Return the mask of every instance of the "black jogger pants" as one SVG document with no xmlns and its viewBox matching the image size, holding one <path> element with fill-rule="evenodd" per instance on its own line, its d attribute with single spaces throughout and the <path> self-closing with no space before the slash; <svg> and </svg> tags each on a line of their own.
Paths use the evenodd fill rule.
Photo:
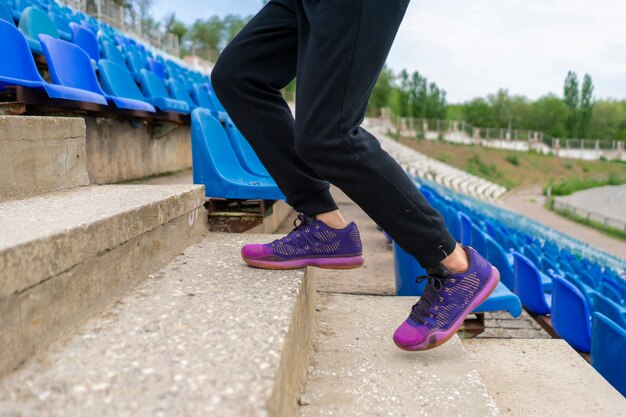
<svg viewBox="0 0 626 417">
<path fill-rule="evenodd" d="M 380 146 L 376 138 L 360 127 L 365 114 L 369 97 L 380 73 L 410 0 L 271 0 L 245 27 L 223 51 L 212 73 L 213 88 L 236 125 L 249 142 L 286 197 L 288 203 L 298 211 L 312 216 L 338 208 L 329 191 L 329 182 L 340 188 L 401 246 L 425 267 L 434 266 L 452 252 L 456 243 L 447 230 L 439 213 L 429 205 L 403 170 Z M 280 92 L 295 76 L 297 80 L 295 120 Z"/>
</svg>

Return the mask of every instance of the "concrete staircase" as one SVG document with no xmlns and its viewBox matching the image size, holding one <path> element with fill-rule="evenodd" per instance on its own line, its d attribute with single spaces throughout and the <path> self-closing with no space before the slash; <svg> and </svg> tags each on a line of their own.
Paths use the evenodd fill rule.
<svg viewBox="0 0 626 417">
<path fill-rule="evenodd" d="M 50 120 L 50 129 L 42 129 L 35 141 L 20 140 L 15 132 L 0 137 L 0 152 L 0 168 L 11 163 L 14 170 L 45 167 L 58 178 L 46 183 L 40 175 L 22 179 L 19 172 L 0 178 L 0 368 L 0 417 L 105 416 L 273 416 L 492 416 L 545 415 L 578 415 L 571 410 L 610 416 L 626 410 L 626 401 L 566 345 L 551 340 L 535 341 L 532 348 L 495 338 L 464 342 L 456 337 L 441 349 L 411 355 L 397 350 L 390 339 L 394 327 L 405 318 L 414 299 L 392 298 L 390 251 L 372 221 L 344 196 L 337 196 L 343 212 L 360 223 L 366 247 L 367 266 L 353 271 L 263 271 L 247 267 L 238 256 L 243 243 L 268 241 L 277 237 L 269 234 L 220 234 L 207 232 L 203 188 L 161 179 L 162 184 L 90 185 L 84 161 L 99 155 L 85 155 L 85 125 L 78 119 Z M 57 143 L 50 152 L 30 152 L 25 147 L 38 148 L 52 139 Z M 559 395 L 542 394 L 550 382 Z M 566 394 L 581 401 L 563 405 Z M 17 154 L 27 163 L 14 163 Z M 110 175 L 100 171 L 99 179 Z"/>
</svg>

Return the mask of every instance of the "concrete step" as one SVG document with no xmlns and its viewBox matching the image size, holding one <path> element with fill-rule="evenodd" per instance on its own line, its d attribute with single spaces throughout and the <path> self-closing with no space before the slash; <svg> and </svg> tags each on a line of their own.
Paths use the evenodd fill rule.
<svg viewBox="0 0 626 417">
<path fill-rule="evenodd" d="M 315 314 L 316 294 L 312 275 L 304 271 L 264 271 L 245 266 L 238 253 L 243 242 L 264 242 L 277 237 L 270 235 L 227 235 L 211 233 L 159 271 L 151 275 L 124 298 L 85 324 L 76 334 L 67 336 L 0 381 L 0 416 L 81 416 L 185 416 L 192 417 L 221 416 L 296 416 L 298 411 L 297 400 L 305 375 Z"/>
<path fill-rule="evenodd" d="M 468 356 L 499 408 L 503 417 L 543 417 L 588 416 L 618 417 L 626 415 L 626 399 L 605 380 L 576 352 L 563 340 L 554 339 L 514 340 L 492 339 L 463 340 Z"/>
<path fill-rule="evenodd" d="M 54 192 L 26 199 L 0 203 L 0 332 L 0 375 L 17 367 L 37 350 L 108 303 L 117 299 L 134 286 L 140 278 L 162 266 L 191 243 L 197 241 L 206 230 L 203 187 L 188 185 L 166 186 L 108 185 L 86 187 Z"/>
<path fill-rule="evenodd" d="M 86 137 L 84 120 L 80 118 L 43 117 L 33 116 L 0 116 L 0 202 L 88 184 Z"/>
<path fill-rule="evenodd" d="M 314 341 L 314 349 L 308 381 L 301 403 L 301 416 L 340 416 L 344 417 L 363 416 L 471 416 L 482 417 L 499 415 L 496 405 L 483 384 L 478 373 L 469 360 L 460 339 L 455 336 L 448 343 L 437 349 L 418 353 L 402 352 L 393 343 L 391 337 L 394 330 L 406 317 L 415 298 L 335 294 L 324 295 L 320 302 L 319 329 Z"/>
</svg>

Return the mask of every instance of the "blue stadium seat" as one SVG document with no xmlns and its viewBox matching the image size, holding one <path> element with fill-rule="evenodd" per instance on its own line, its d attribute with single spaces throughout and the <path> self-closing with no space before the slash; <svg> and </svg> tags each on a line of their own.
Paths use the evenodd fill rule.
<svg viewBox="0 0 626 417">
<path fill-rule="evenodd" d="M 98 63 L 101 84 L 105 92 L 113 97 L 117 107 L 133 110 L 140 110 L 154 113 L 156 110 L 152 105 L 146 102 L 144 97 L 133 79 L 127 68 L 106 59 L 101 59 Z"/>
<path fill-rule="evenodd" d="M 45 34 L 58 39 L 60 36 L 56 27 L 52 21 L 46 13 L 33 7 L 27 7 L 22 13 L 18 28 L 24 35 L 32 52 L 39 55 L 43 55 L 43 51 L 40 43 L 37 37 L 40 34 Z"/>
<path fill-rule="evenodd" d="M 67 41 L 72 41 L 73 37 L 72 30 L 70 26 L 70 23 L 62 14 L 58 13 L 50 12 L 48 15 L 55 25 L 59 33 L 60 38 Z"/>
<path fill-rule="evenodd" d="M 193 101 L 185 85 L 178 79 L 173 79 L 171 78 L 165 82 L 170 95 L 173 98 L 187 103 L 191 111 L 197 107 L 198 107 Z"/>
<path fill-rule="evenodd" d="M 509 258 L 504 250 L 495 239 L 488 237 L 486 239 L 487 246 L 486 257 L 500 272 L 500 277 L 501 281 L 509 290 L 514 291 L 515 282 L 514 279 L 514 272 L 513 267 L 509 260 Z"/>
<path fill-rule="evenodd" d="M 148 57 L 147 60 L 149 70 L 153 73 L 158 77 L 164 80 L 167 78 L 165 73 L 165 69 L 161 61 Z"/>
<path fill-rule="evenodd" d="M 396 296 L 421 296 L 427 283 L 425 281 L 419 282 L 421 283 L 416 282 L 416 277 L 426 275 L 427 273 L 416 260 L 414 257 L 405 251 L 395 242 L 393 242 L 395 280 Z"/>
<path fill-rule="evenodd" d="M 606 380 L 624 396 L 626 396 L 626 360 L 624 360 L 624 352 L 626 352 L 626 331 L 601 313 L 593 313 L 592 325 L 591 364 Z"/>
<path fill-rule="evenodd" d="M 33 5 L 33 3 L 29 0 L 14 0 L 11 7 L 12 9 L 12 15 L 15 22 L 19 22 L 21 20 L 21 16 L 26 8 L 34 6 Z"/>
<path fill-rule="evenodd" d="M 475 313 L 495 311 L 507 311 L 512 317 L 519 317 L 522 312 L 522 307 L 520 299 L 514 294 L 501 282 L 500 282 L 496 288 L 486 300 L 473 311 Z"/>
<path fill-rule="evenodd" d="M 487 247 L 486 236 L 482 230 L 473 222 L 471 225 L 471 247 L 475 249 L 479 253 L 484 256 L 487 252 Z"/>
<path fill-rule="evenodd" d="M 594 295 L 594 312 L 598 312 L 606 316 L 614 322 L 621 327 L 626 330 L 626 309 L 622 307 L 622 306 L 607 298 L 603 295 L 596 292 Z"/>
<path fill-rule="evenodd" d="M 611 283 L 603 280 L 600 284 L 599 291 L 601 293 L 608 298 L 617 303 L 621 305 L 622 303 L 622 296 L 618 288 L 617 288 Z"/>
<path fill-rule="evenodd" d="M 141 70 L 143 69 L 147 69 L 148 66 L 146 57 L 135 47 L 127 47 L 126 54 L 126 63 L 129 70 L 132 73 L 133 77 L 138 77 Z"/>
<path fill-rule="evenodd" d="M 97 37 L 90 31 L 85 28 L 85 27 L 72 22 L 70 25 L 73 35 L 73 43 L 77 45 L 83 49 L 87 54 L 92 61 L 93 61 L 95 65 L 100 58 L 99 53 L 99 49 Z"/>
<path fill-rule="evenodd" d="M 537 314 L 545 315 L 550 313 L 551 299 L 551 294 L 546 294 L 542 282 L 540 272 L 530 260 L 520 253 L 514 252 L 514 268 L 515 292 L 519 297 L 524 307 Z"/>
<path fill-rule="evenodd" d="M 191 98 L 197 106 L 202 108 L 209 109 L 214 117 L 221 119 L 217 115 L 217 111 L 214 107 L 212 101 L 210 100 L 208 90 L 203 86 L 194 82 L 189 90 Z M 219 121 L 225 121 L 224 119 Z"/>
<path fill-rule="evenodd" d="M 553 283 L 551 315 L 552 324 L 558 335 L 569 343 L 575 349 L 582 352 L 589 352 L 591 348 L 591 319 L 589 306 L 585 297 L 575 286 L 561 277 L 555 276 Z"/>
<path fill-rule="evenodd" d="M 470 218 L 466 213 L 459 212 L 458 215 L 460 220 L 461 240 L 461 244 L 465 246 L 471 246 L 471 229 L 472 223 Z"/>
<path fill-rule="evenodd" d="M 103 41 L 102 44 L 102 58 L 115 62 L 117 64 L 125 67 L 126 63 L 125 59 L 122 53 L 115 44 L 107 41 Z"/>
<path fill-rule="evenodd" d="M 5 4 L 0 2 L 0 20 L 10 23 L 13 25 L 15 24 L 12 16 L 11 11 Z"/>
<path fill-rule="evenodd" d="M 191 120 L 192 124 L 192 155 L 194 184 L 205 184 L 207 197 L 229 198 L 236 199 L 254 199 L 283 200 L 286 198 L 271 179 L 251 175 L 244 170 L 239 163 L 222 126 L 218 120 L 212 117 L 209 111 L 204 109 L 197 109 L 192 112 Z"/>
<path fill-rule="evenodd" d="M 225 122 L 225 130 L 232 146 L 235 151 L 240 163 L 249 173 L 263 177 L 272 178 L 248 142 L 230 119 Z"/>
<path fill-rule="evenodd" d="M 187 114 L 189 113 L 189 106 L 185 102 L 173 99 L 169 97 L 165 87 L 164 81 L 151 72 L 145 69 L 142 69 L 139 75 L 139 81 L 142 93 L 146 97 L 148 102 L 161 111 L 169 111 Z"/>
<path fill-rule="evenodd" d="M 27 41 L 17 28 L 8 22 L 0 21 L 0 38 L 3 42 L 2 51 L 3 56 L 0 60 L 0 88 L 11 86 L 19 86 L 37 89 L 44 90 L 48 96 L 52 98 L 82 102 L 87 102 L 106 105 L 106 100 L 102 96 L 86 91 L 65 86 L 50 84 L 44 81 L 38 71 Z"/>
</svg>

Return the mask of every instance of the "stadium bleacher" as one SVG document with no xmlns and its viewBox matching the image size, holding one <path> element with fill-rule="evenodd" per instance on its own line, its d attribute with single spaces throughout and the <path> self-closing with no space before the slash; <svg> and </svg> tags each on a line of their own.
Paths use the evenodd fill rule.
<svg viewBox="0 0 626 417">
<path fill-rule="evenodd" d="M 594 249 L 583 243 L 524 217 L 487 202 L 457 193 L 441 186 L 416 177 L 416 181 L 429 202 L 442 213 L 448 228 L 466 244 L 481 245 L 486 242 L 486 257 L 500 269 L 502 278 L 501 284 L 517 296 L 526 310 L 538 316 L 549 316 L 555 332 L 577 350 L 584 353 L 591 353 L 591 363 L 619 392 L 626 393 L 626 362 L 617 356 L 615 346 L 625 346 L 626 339 L 626 261 Z M 487 311 L 508 309 L 497 304 Z M 405 263 L 413 260 L 396 259 L 396 263 Z M 492 295 L 492 301 L 496 302 L 497 296 Z M 592 315 L 594 325 L 600 328 L 592 328 Z"/>
</svg>

